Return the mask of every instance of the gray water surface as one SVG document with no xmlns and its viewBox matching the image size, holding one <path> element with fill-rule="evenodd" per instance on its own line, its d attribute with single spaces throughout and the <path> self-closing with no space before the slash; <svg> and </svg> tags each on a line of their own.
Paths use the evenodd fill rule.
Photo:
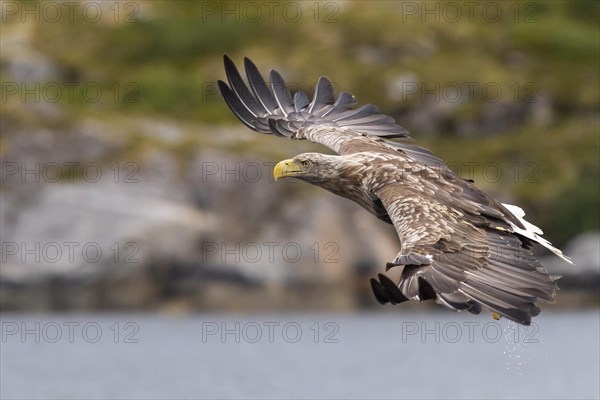
<svg viewBox="0 0 600 400">
<path fill-rule="evenodd" d="M 494 321 L 487 317 L 447 312 L 427 314 L 388 313 L 382 314 L 336 314 L 208 315 L 175 316 L 156 314 L 136 314 L 36 315 L 2 314 L 0 395 L 2 399 L 88 399 L 109 398 L 132 399 L 211 398 L 444 398 L 599 399 L 600 332 L 598 310 L 582 312 L 544 313 L 527 329 L 504 320 Z"/>
</svg>

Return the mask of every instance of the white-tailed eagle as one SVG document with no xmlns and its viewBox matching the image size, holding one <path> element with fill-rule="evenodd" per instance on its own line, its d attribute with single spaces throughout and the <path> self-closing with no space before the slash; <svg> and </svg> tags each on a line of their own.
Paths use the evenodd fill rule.
<svg viewBox="0 0 600 400">
<path fill-rule="evenodd" d="M 379 302 L 397 304 L 409 300 L 433 300 L 455 311 L 465 310 L 477 314 L 484 310 L 490 311 L 495 318 L 501 315 L 527 326 L 540 311 L 536 304 L 540 300 L 553 303 L 557 288 L 555 277 L 549 276 L 530 250 L 532 242 L 537 242 L 570 263 L 563 253 L 541 237 L 542 230 L 524 220 L 524 211 L 516 206 L 501 203 L 475 186 L 473 182 L 459 178 L 439 159 L 423 148 L 404 142 L 389 139 L 408 139 L 408 132 L 370 103 L 354 110 L 356 99 L 352 94 L 343 91 L 336 99 L 330 79 L 320 76 L 311 101 L 302 91 L 291 94 L 281 76 L 272 69 L 268 86 L 255 65 L 248 58 L 243 59 L 249 87 L 243 80 L 233 62 L 225 55 L 225 70 L 228 82 L 218 81 L 219 88 L 229 107 L 245 125 L 256 131 L 293 139 L 304 139 L 327 146 L 339 155 L 304 153 L 280 162 L 273 169 L 275 179 L 293 177 L 321 187 L 357 203 L 383 221 L 393 224 L 400 240 L 400 252 L 371 283 L 374 294 Z"/>
</svg>

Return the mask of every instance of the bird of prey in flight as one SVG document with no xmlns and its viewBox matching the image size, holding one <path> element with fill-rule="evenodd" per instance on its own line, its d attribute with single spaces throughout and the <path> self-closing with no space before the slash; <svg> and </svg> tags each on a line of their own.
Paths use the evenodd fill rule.
<svg viewBox="0 0 600 400">
<path fill-rule="evenodd" d="M 396 304 L 411 300 L 433 300 L 455 311 L 466 310 L 477 315 L 483 310 L 491 312 L 496 319 L 502 316 L 519 323 L 529 325 L 532 317 L 539 314 L 538 301 L 553 302 L 557 288 L 555 277 L 548 275 L 529 249 L 535 241 L 566 261 L 571 261 L 541 236 L 542 230 L 525 220 L 523 210 L 516 206 L 501 203 L 475 186 L 473 182 L 459 178 L 440 160 L 427 150 L 407 142 L 408 132 L 370 103 L 355 109 L 356 98 L 348 92 L 341 92 L 336 99 L 330 79 L 320 76 L 311 101 L 302 91 L 291 94 L 280 74 L 272 70 L 267 84 L 253 62 L 244 58 L 247 86 L 231 59 L 225 56 L 224 61 L 228 83 L 218 82 L 223 98 L 238 118 L 252 130 L 285 138 L 309 141 L 327 146 L 337 154 L 305 153 L 275 164 L 273 173 L 275 179 L 292 177 L 321 187 L 331 192 L 354 201 L 380 219 L 395 226 L 400 243 L 400 252 L 370 284 L 378 302 Z"/>
</svg>

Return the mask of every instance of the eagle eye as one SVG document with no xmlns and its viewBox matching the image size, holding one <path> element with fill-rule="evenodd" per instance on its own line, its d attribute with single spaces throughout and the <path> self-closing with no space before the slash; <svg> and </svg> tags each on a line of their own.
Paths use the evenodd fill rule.
<svg viewBox="0 0 600 400">
<path fill-rule="evenodd" d="M 310 161 L 305 161 L 307 160 L 303 161 L 302 160 L 301 164 L 306 167 L 309 167 L 310 165 Z"/>
</svg>

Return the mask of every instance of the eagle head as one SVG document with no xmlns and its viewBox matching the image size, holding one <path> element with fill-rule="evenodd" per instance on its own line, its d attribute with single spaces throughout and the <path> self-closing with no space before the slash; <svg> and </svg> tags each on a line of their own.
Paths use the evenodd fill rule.
<svg viewBox="0 0 600 400">
<path fill-rule="evenodd" d="M 295 178 L 323 188 L 337 195 L 353 200 L 378 217 L 389 223 L 389 218 L 381 205 L 368 190 L 369 184 L 364 180 L 374 175 L 368 172 L 371 159 L 366 154 L 338 155 L 329 155 L 318 153 L 304 153 L 278 163 L 274 166 L 273 175 L 275 180 L 282 178 Z"/>
<path fill-rule="evenodd" d="M 339 165 L 339 156 L 335 156 L 318 153 L 303 153 L 291 159 L 284 160 L 276 164 L 273 170 L 273 176 L 275 180 L 282 178 L 296 178 L 313 184 L 317 184 L 335 179 L 338 175 Z"/>
</svg>

